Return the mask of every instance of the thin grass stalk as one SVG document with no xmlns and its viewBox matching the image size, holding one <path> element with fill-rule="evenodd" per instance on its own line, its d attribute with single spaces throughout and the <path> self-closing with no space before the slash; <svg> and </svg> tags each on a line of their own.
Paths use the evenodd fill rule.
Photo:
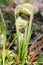
<svg viewBox="0 0 43 65">
<path fill-rule="evenodd" d="M 31 13 L 30 20 L 29 27 L 27 35 L 27 44 L 29 39 L 30 41 L 30 34 L 32 29 L 32 25 L 33 15 Z"/>
<path fill-rule="evenodd" d="M 3 61 L 3 65 L 5 65 L 5 52 L 6 40 L 6 26 L 4 22 L 3 15 L 1 11 L 0 12 L 0 20 L 3 32 L 4 37 L 3 48 L 3 56 L 2 54 Z"/>
<path fill-rule="evenodd" d="M 6 29 L 3 29 L 4 39 L 3 50 L 3 65 L 5 65 L 5 53 L 6 41 Z"/>
<path fill-rule="evenodd" d="M 8 48 L 8 49 L 12 46 L 14 42 L 17 38 L 17 34 L 15 32 L 14 38 L 10 44 Z"/>
<path fill-rule="evenodd" d="M 18 44 L 17 45 L 18 47 L 17 52 L 20 59 L 20 56 L 21 48 L 20 45 L 21 45 L 20 42 L 20 37 L 18 33 L 20 32 L 17 30 L 17 40 Z"/>
</svg>

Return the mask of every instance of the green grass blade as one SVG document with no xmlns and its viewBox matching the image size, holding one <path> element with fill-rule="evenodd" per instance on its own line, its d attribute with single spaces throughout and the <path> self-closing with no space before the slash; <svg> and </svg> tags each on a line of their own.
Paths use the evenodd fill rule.
<svg viewBox="0 0 43 65">
<path fill-rule="evenodd" d="M 17 43 L 18 48 L 17 51 L 19 58 L 20 58 L 21 46 L 20 42 L 20 38 L 18 30 L 17 31 L 17 39 L 18 45 Z"/>
<path fill-rule="evenodd" d="M 10 44 L 8 48 L 9 49 L 13 44 L 13 43 L 17 38 L 17 34 L 15 32 L 14 38 Z"/>
<path fill-rule="evenodd" d="M 5 65 L 5 52 L 6 40 L 6 26 L 4 22 L 3 16 L 0 10 L 0 21 L 2 28 L 4 37 L 3 48 L 3 65 Z"/>
</svg>

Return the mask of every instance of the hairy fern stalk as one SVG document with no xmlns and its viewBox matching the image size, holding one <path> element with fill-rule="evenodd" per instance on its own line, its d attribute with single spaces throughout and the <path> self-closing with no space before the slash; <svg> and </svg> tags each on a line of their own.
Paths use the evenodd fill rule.
<svg viewBox="0 0 43 65">
<path fill-rule="evenodd" d="M 24 65 L 27 53 L 28 43 L 29 43 L 31 37 L 31 34 L 32 34 L 32 19 L 33 19 L 34 10 L 33 8 L 32 5 L 29 4 L 27 3 L 27 4 L 22 4 L 22 5 L 19 5 L 16 7 L 16 9 L 15 9 L 15 14 L 16 16 L 15 17 L 16 18 L 16 30 L 17 30 L 17 34 L 18 34 L 18 56 L 19 56 L 21 63 L 21 65 Z M 25 24 L 27 21 L 26 22 L 24 22 L 25 20 L 22 19 L 19 17 L 19 12 L 25 13 L 24 14 L 27 14 L 30 15 L 30 20 L 28 21 L 29 22 L 29 25 L 26 26 L 26 28 L 25 28 L 25 32 L 23 33 L 23 39 L 22 38 L 20 39 L 20 37 L 21 35 L 19 34 L 20 33 L 19 30 L 20 30 L 20 28 L 25 27 Z M 21 39 L 23 40 L 21 41 Z M 18 15 L 18 18 L 17 18 Z M 29 29 L 27 30 L 27 29 Z M 24 23 L 23 23 L 24 22 Z"/>
</svg>

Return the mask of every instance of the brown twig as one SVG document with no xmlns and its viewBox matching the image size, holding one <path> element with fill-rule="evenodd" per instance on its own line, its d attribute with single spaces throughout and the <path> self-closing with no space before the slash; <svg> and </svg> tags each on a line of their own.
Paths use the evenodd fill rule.
<svg viewBox="0 0 43 65">
<path fill-rule="evenodd" d="M 35 51 L 34 54 L 31 55 L 30 61 L 32 64 L 36 57 L 37 60 L 36 56 L 41 49 L 42 47 L 43 49 L 43 44 L 39 43 L 38 46 Z"/>
<path fill-rule="evenodd" d="M 30 51 L 34 48 L 35 44 L 37 47 L 38 43 L 39 43 L 43 41 L 43 35 L 39 36 L 33 43 L 32 41 L 32 45 L 29 47 L 29 51 Z M 42 39 L 40 42 L 41 37 Z M 39 41 L 38 42 L 38 40 L 39 40 Z"/>
</svg>

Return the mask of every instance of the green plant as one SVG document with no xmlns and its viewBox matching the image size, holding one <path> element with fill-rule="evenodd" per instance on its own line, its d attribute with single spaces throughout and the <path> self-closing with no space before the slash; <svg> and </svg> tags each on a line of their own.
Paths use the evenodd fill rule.
<svg viewBox="0 0 43 65">
<path fill-rule="evenodd" d="M 1 11 L 0 12 L 0 24 L 2 28 L 2 31 L 4 36 L 3 47 L 3 55 L 2 53 L 3 59 L 3 65 L 5 65 L 5 53 L 6 41 L 6 24 L 5 26 L 3 15 Z"/>
<path fill-rule="evenodd" d="M 14 22 L 15 19 L 15 25 L 16 24 L 18 19 L 16 17 L 17 14 L 21 11 L 21 8 L 22 6 L 25 6 L 22 8 L 22 13 L 27 14 L 30 16 L 30 20 L 29 21 L 24 20 L 22 18 L 21 19 L 19 18 L 19 21 L 21 21 L 21 23 L 18 24 L 18 25 L 20 24 L 22 26 L 22 28 L 24 28 L 25 29 L 25 32 L 23 33 L 23 39 L 22 39 L 22 36 L 20 40 L 20 34 L 19 34 L 19 29 L 18 29 L 18 26 L 16 25 L 16 33 L 13 40 L 12 41 L 9 46 L 8 49 L 5 48 L 6 47 L 6 26 L 4 22 L 4 18 L 3 18 L 3 15 L 2 12 L 0 12 L 0 24 L 1 24 L 2 30 L 3 31 L 3 35 L 4 35 L 4 43 L 3 43 L 3 53 L 2 53 L 3 65 L 6 65 L 6 63 L 11 65 L 12 63 L 16 63 L 17 62 L 18 65 L 24 65 L 25 64 L 25 60 L 27 55 L 28 43 L 29 43 L 33 29 L 33 27 L 32 27 L 32 19 L 33 19 L 34 10 L 33 10 L 33 7 L 30 4 L 24 4 L 20 6 L 18 5 L 17 8 L 15 9 L 15 18 L 12 18 L 12 14 L 9 14 L 10 20 Z M 17 38 L 17 52 L 14 51 L 13 49 L 13 52 L 11 54 L 9 49 Z M 29 25 L 27 25 L 25 24 L 26 22 L 29 22 Z M 20 7 L 20 11 L 18 12 L 19 8 Z M 19 59 L 16 61 L 16 58 Z M 28 8 L 28 6 L 30 7 Z M 16 10 L 18 8 L 18 10 Z M 25 28 L 25 26 L 27 27 Z M 23 40 L 21 41 L 21 39 Z M 25 23 L 24 22 L 25 21 Z M 7 57 L 7 59 L 6 58 Z M 18 13 L 17 12 L 18 12 Z M 14 17 L 14 16 L 13 17 Z M 19 17 L 19 16 L 18 16 Z M 12 19 L 11 19 L 12 18 Z M 24 25 L 23 25 L 24 24 Z M 8 53 L 7 53 L 8 52 Z M 7 54 L 6 53 L 7 53 Z M 9 61 L 8 60 L 9 60 Z M 11 61 L 10 61 L 11 60 Z M 13 60 L 13 61 L 12 61 Z"/>
<path fill-rule="evenodd" d="M 21 20 L 20 24 L 17 24 L 18 22 L 17 18 L 16 18 L 16 30 L 17 30 L 17 35 L 19 36 L 17 38 L 18 39 L 18 56 L 19 56 L 21 63 L 21 65 L 24 65 L 27 53 L 28 43 L 29 43 L 31 37 L 31 34 L 32 34 L 32 19 L 33 19 L 33 13 L 34 13 L 33 10 L 32 6 L 30 4 L 25 4 L 20 6 L 21 7 L 20 9 L 19 6 L 17 6 L 16 10 L 15 10 L 15 15 L 20 15 L 18 14 L 22 10 L 24 13 L 26 14 L 25 12 L 27 11 L 29 16 L 30 15 L 29 25 L 27 26 L 27 28 L 29 30 L 25 31 L 25 33 L 23 34 L 23 40 L 22 41 L 20 41 L 19 28 L 18 26 L 22 26 L 22 21 L 25 21 L 21 19 L 19 21 Z M 24 6 L 24 9 L 22 10 L 22 6 Z M 29 6 L 29 8 L 25 7 L 25 6 Z M 30 9 L 29 11 L 27 9 Z M 28 21 L 25 22 L 24 24 Z M 22 46 L 21 46 L 22 43 Z M 27 9 L 26 9 L 27 8 Z M 30 9 L 31 8 L 31 9 Z M 24 10 L 24 11 L 23 11 Z M 22 39 L 22 38 L 21 39 Z"/>
<path fill-rule="evenodd" d="M 8 3 L 8 0 L 0 0 L 0 6 L 5 5 Z"/>
<path fill-rule="evenodd" d="M 42 64 L 43 65 L 43 55 L 40 55 L 38 59 L 35 61 L 37 62 L 36 65 Z"/>
</svg>

